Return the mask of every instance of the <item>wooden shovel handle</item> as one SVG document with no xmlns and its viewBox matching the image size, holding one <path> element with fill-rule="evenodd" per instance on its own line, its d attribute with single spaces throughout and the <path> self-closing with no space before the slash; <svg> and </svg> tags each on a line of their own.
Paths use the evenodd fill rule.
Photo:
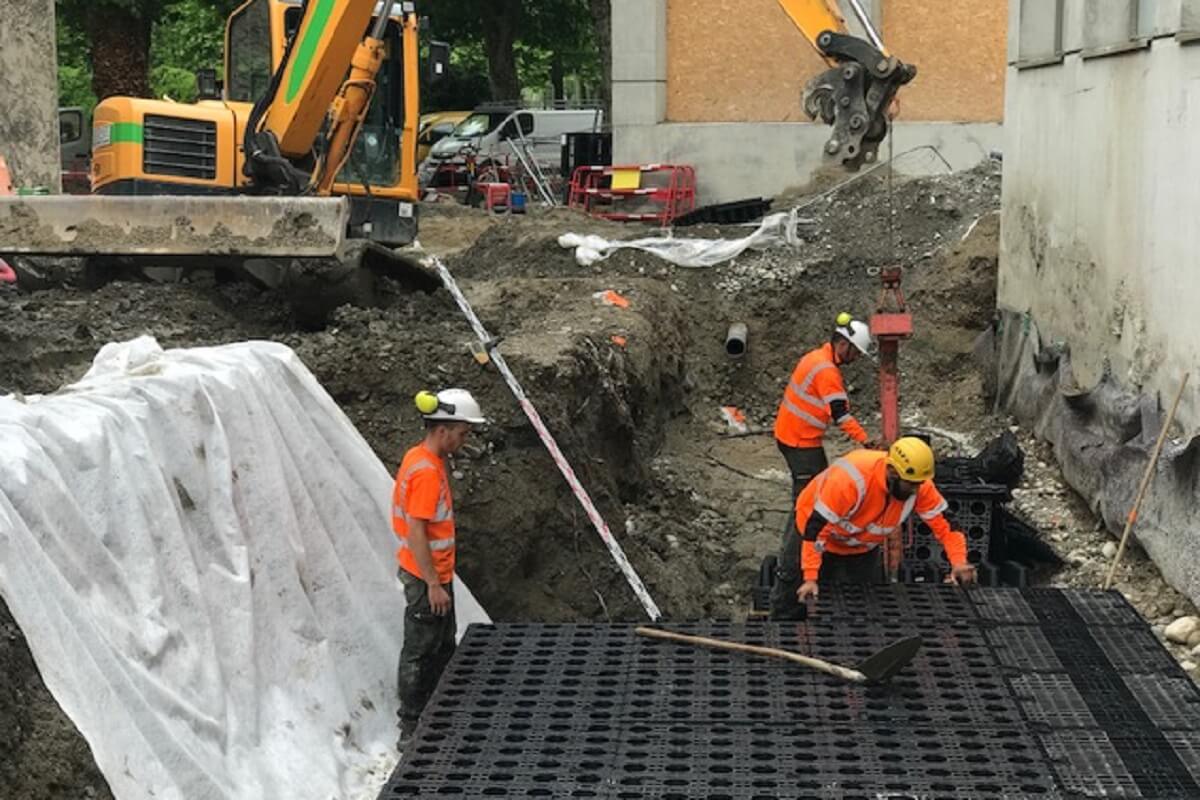
<svg viewBox="0 0 1200 800">
<path fill-rule="evenodd" d="M 745 644 L 706 637 L 683 634 L 642 626 L 638 626 L 635 631 L 640 635 L 694 645 L 784 659 L 834 676 L 854 683 L 864 683 L 868 680 L 863 673 L 819 659 L 781 649 Z"/>
</svg>

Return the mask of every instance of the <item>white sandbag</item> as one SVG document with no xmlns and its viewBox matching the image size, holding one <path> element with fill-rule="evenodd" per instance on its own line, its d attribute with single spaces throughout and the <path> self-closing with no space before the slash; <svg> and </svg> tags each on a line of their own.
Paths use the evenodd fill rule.
<svg viewBox="0 0 1200 800">
<path fill-rule="evenodd" d="M 754 232 L 740 239 L 712 239 L 665 237 L 653 237 L 630 240 L 609 240 L 593 235 L 583 236 L 572 233 L 561 235 L 557 242 L 565 249 L 575 249 L 575 259 L 580 266 L 589 266 L 605 259 L 623 249 L 633 249 L 647 252 L 677 265 L 687 267 L 710 267 L 736 257 L 747 250 L 764 250 L 772 247 L 785 246 L 797 247 L 800 242 L 797 232 L 799 217 L 795 211 L 774 214 L 765 218 Z"/>
<path fill-rule="evenodd" d="M 50 396 L 0 398 L 0 591 L 24 633 L 46 685 L 86 739 L 117 800 L 374 799 L 396 761 L 396 664 L 402 638 L 404 598 L 395 575 L 395 542 L 389 526 L 392 476 L 290 348 L 262 342 L 163 353 L 151 338 L 106 346 L 83 381 Z M 455 593 L 460 631 L 488 617 L 460 581 Z"/>
</svg>

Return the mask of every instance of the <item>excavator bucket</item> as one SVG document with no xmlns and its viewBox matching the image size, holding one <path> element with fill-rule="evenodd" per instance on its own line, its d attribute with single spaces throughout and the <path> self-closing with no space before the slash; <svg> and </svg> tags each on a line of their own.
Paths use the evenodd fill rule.
<svg viewBox="0 0 1200 800">
<path fill-rule="evenodd" d="M 916 76 L 916 67 L 884 54 L 869 43 L 854 37 L 825 31 L 816 40 L 823 55 L 839 65 L 813 77 L 804 88 L 802 102 L 806 114 L 813 120 L 819 119 L 834 128 L 825 148 L 826 157 L 840 160 L 847 170 L 856 171 L 864 164 L 876 161 L 878 147 L 889 131 L 889 110 L 898 90 Z"/>
<path fill-rule="evenodd" d="M 63 196 L 0 197 L 0 255 L 173 257 L 338 257 L 344 244 L 350 207 L 347 198 L 250 197 L 246 196 Z"/>
</svg>

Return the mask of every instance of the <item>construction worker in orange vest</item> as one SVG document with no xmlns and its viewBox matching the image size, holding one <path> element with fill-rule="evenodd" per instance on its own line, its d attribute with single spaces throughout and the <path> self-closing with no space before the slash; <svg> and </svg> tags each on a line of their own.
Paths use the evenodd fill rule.
<svg viewBox="0 0 1200 800">
<path fill-rule="evenodd" d="M 421 392 L 415 398 L 425 424 L 425 439 L 407 451 L 396 476 L 393 492 L 392 528 L 400 540 L 397 555 L 406 602 L 403 644 L 398 667 L 398 683 L 401 750 L 415 728 L 421 714 L 455 648 L 456 624 L 452 595 L 452 583 L 455 566 L 455 523 L 450 485 L 444 458 L 462 448 L 473 426 L 484 422 L 480 407 L 470 393 L 462 389 L 448 389 L 437 393 Z"/>
<path fill-rule="evenodd" d="M 792 479 L 792 503 L 816 475 L 829 466 L 823 445 L 824 435 L 831 424 L 837 425 L 853 441 L 864 446 L 874 446 L 864 428 L 851 413 L 840 366 L 852 363 L 872 350 L 872 341 L 868 326 L 843 312 L 836 320 L 837 324 L 829 342 L 805 354 L 799 361 L 787 385 L 778 411 L 774 429 L 777 445 L 786 460 Z M 771 619 L 782 620 L 801 618 L 802 610 L 795 598 L 801 580 L 798 569 L 799 541 L 790 513 L 784 525 L 771 601 Z"/>
<path fill-rule="evenodd" d="M 975 582 L 975 567 L 968 562 L 965 536 L 952 529 L 943 514 L 948 505 L 932 482 L 935 458 L 930 446 L 917 437 L 898 438 L 888 451 L 858 450 L 845 455 L 811 481 L 797 499 L 795 511 L 796 530 L 802 533 L 801 564 L 803 583 L 797 591 L 798 602 L 818 595 L 818 582 L 879 583 L 882 579 L 881 545 L 915 512 L 927 524 L 944 549 L 951 566 L 951 578 L 960 585 Z"/>
</svg>

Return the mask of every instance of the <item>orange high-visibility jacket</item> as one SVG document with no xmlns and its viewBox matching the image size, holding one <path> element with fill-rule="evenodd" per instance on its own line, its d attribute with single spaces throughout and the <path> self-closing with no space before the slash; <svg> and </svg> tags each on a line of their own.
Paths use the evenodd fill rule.
<svg viewBox="0 0 1200 800">
<path fill-rule="evenodd" d="M 841 373 L 835 363 L 832 344 L 827 343 L 803 355 L 798 363 L 785 390 L 777 415 L 774 430 L 775 438 L 784 445 L 797 448 L 809 448 L 820 447 L 826 430 L 831 422 L 838 425 L 850 438 L 861 444 L 868 440 L 868 435 L 861 425 L 849 412 L 848 400 Z M 846 402 L 846 411 L 842 417 L 834 419 L 830 404 L 838 400 Z"/>
<path fill-rule="evenodd" d="M 886 541 L 888 536 L 902 525 L 914 510 L 929 527 L 943 547 L 952 566 L 960 566 L 967 562 L 966 542 L 963 533 L 953 531 L 943 515 L 948 505 L 931 480 L 923 482 L 915 495 L 903 502 L 891 497 L 887 487 L 887 454 L 881 451 L 856 450 L 837 460 L 804 488 L 796 502 L 797 532 L 805 531 L 814 512 L 826 521 L 814 542 L 806 538 L 801 548 L 801 567 L 805 581 L 817 581 L 824 553 L 851 555 L 865 553 Z"/>
<path fill-rule="evenodd" d="M 438 579 L 443 584 L 451 583 L 455 565 L 455 527 L 452 500 L 444 461 L 421 443 L 407 452 L 397 473 L 393 494 L 392 522 L 394 531 L 400 540 L 397 556 L 400 566 L 412 575 L 424 580 L 408 542 L 410 519 L 426 520 L 426 532 Z"/>
</svg>

